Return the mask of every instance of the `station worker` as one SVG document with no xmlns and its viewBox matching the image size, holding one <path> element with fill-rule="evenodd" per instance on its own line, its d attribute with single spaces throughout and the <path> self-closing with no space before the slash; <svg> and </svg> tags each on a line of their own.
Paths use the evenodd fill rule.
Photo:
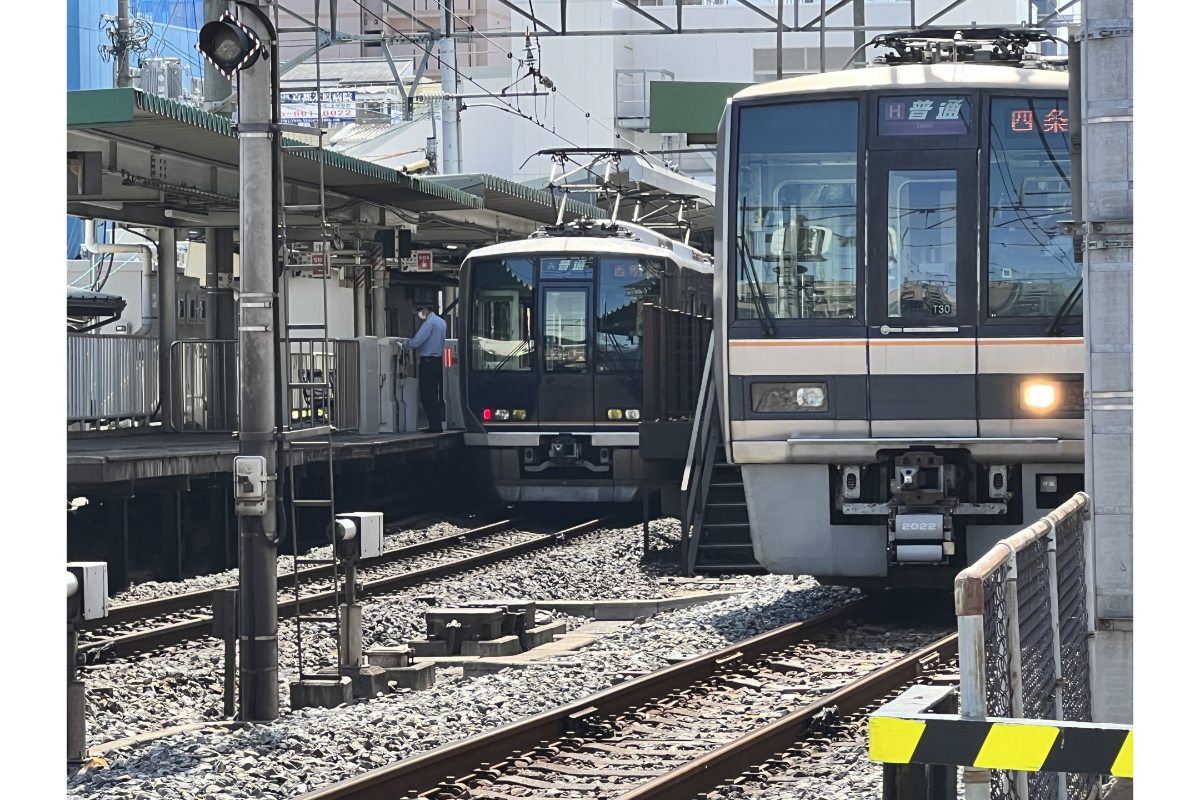
<svg viewBox="0 0 1200 800">
<path fill-rule="evenodd" d="M 406 348 L 415 349 L 419 358 L 419 368 L 418 375 L 421 400 L 429 425 L 423 432 L 432 433 L 442 432 L 443 373 L 442 358 L 446 336 L 446 323 L 436 314 L 432 303 L 422 302 L 417 305 L 419 316 L 423 322 L 416 335 L 405 343 Z"/>
</svg>

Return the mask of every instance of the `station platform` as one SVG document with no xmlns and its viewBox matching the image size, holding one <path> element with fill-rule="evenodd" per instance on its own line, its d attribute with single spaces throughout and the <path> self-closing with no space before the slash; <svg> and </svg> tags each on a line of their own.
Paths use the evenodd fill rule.
<svg viewBox="0 0 1200 800">
<path fill-rule="evenodd" d="M 75 487 L 232 473 L 233 461 L 239 450 L 238 440 L 228 434 L 201 433 L 138 432 L 68 436 L 67 449 L 68 485 Z M 364 435 L 348 434 L 335 436 L 333 443 L 335 462 L 417 452 L 443 452 L 463 447 L 463 436 L 461 430 L 439 433 L 409 433 Z M 289 464 L 298 465 L 325 458 L 324 448 L 305 447 L 290 449 Z"/>
</svg>

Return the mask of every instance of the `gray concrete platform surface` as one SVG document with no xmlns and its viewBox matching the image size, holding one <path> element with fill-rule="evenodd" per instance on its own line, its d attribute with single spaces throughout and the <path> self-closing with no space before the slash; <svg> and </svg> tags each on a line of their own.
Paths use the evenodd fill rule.
<svg viewBox="0 0 1200 800">
<path fill-rule="evenodd" d="M 68 436 L 67 448 L 68 484 L 79 486 L 174 477 L 191 477 L 232 472 L 232 458 L 239 450 L 239 441 L 228 433 L 123 432 Z M 414 433 L 363 435 L 354 434 L 336 435 L 333 444 L 335 460 L 348 460 L 422 451 L 441 452 L 463 447 L 462 432 L 452 431 L 438 434 Z M 292 448 L 289 456 L 291 463 L 297 465 L 324 458 L 324 448 Z"/>
</svg>

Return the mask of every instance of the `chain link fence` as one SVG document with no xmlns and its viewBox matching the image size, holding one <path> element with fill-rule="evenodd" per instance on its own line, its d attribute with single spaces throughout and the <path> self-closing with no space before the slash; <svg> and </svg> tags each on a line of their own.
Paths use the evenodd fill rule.
<svg viewBox="0 0 1200 800">
<path fill-rule="evenodd" d="M 956 578 L 955 595 L 960 637 L 961 715 L 1091 722 L 1089 628 L 1087 605 L 1085 527 L 1089 498 L 1079 492 L 1053 512 L 1001 542 Z M 963 775 L 967 800 L 1083 800 L 1099 784 L 1098 776 L 1046 772 L 1024 773 L 967 769 Z"/>
</svg>

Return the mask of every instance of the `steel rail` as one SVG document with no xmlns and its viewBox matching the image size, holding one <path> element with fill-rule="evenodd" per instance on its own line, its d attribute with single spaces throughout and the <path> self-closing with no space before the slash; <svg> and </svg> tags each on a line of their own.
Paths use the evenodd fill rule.
<svg viewBox="0 0 1200 800">
<path fill-rule="evenodd" d="M 444 563 L 362 583 L 357 596 L 383 593 L 429 581 L 521 555 L 592 532 L 604 524 L 606 519 L 596 519 L 559 531 L 542 535 L 536 538 Z M 117 657 L 124 657 L 156 648 L 211 635 L 213 617 L 208 615 L 155 628 L 88 643 L 79 647 L 79 653 L 88 653 L 104 650 Z M 330 591 L 301 596 L 299 603 L 301 613 L 325 607 L 337 600 L 337 595 Z M 278 600 L 278 613 L 281 618 L 294 616 L 298 604 L 293 596 Z"/>
<path fill-rule="evenodd" d="M 951 634 L 897 661 L 882 667 L 794 712 L 621 795 L 618 800 L 687 800 L 714 790 L 723 783 L 795 746 L 815 718 L 830 710 L 842 717 L 858 712 L 908 683 L 921 677 L 934 665 L 944 666 L 958 655 L 958 635 Z"/>
<path fill-rule="evenodd" d="M 596 718 L 612 716 L 647 703 L 680 688 L 697 684 L 732 664 L 754 660 L 834 628 L 844 620 L 880 606 L 883 595 L 876 595 L 679 663 L 540 714 L 467 739 L 442 746 L 425 754 L 362 774 L 303 795 L 301 800 L 393 800 L 408 793 L 428 792 L 449 780 L 448 775 L 464 776 L 573 733 Z"/>
<path fill-rule="evenodd" d="M 134 623 L 149 620 L 159 616 L 204 608 L 211 605 L 213 592 L 226 588 L 237 588 L 235 581 L 220 586 L 149 600 L 111 606 L 107 617 L 85 622 L 82 630 L 98 630 L 116 625 Z M 512 519 L 505 519 L 473 529 L 404 546 L 387 552 L 376 558 L 362 560 L 357 567 L 362 568 L 383 565 L 453 545 L 458 542 L 469 541 L 489 535 L 500 527 L 512 525 Z M 296 574 L 303 581 L 328 577 L 332 568 L 328 566 L 318 566 L 300 570 Z M 278 575 L 278 588 L 286 588 L 293 585 L 293 575 L 290 571 Z"/>
</svg>

